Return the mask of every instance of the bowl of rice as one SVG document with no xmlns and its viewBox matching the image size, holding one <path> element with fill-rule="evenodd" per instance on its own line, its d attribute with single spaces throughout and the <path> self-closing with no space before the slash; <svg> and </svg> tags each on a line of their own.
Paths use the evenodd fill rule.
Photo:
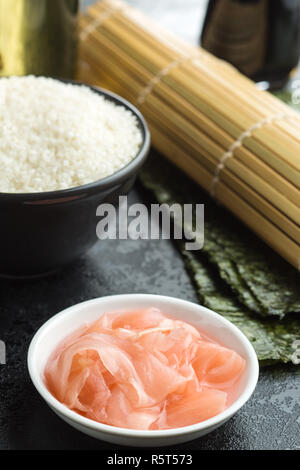
<svg viewBox="0 0 300 470">
<path fill-rule="evenodd" d="M 119 96 L 109 91 L 75 82 L 65 82 L 51 78 L 28 76 L 0 78 L 0 208 L 1 220 L 0 243 L 0 275 L 12 278 L 44 275 L 64 266 L 87 251 L 97 242 L 96 228 L 99 218 L 95 214 L 100 203 L 116 204 L 120 195 L 126 195 L 133 185 L 139 170 L 148 156 L 150 145 L 150 134 L 144 118 L 134 106 Z"/>
</svg>

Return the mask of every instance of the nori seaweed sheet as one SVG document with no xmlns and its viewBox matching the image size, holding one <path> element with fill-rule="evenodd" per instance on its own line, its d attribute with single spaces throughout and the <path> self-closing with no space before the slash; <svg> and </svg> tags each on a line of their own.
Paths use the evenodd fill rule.
<svg viewBox="0 0 300 470">
<path fill-rule="evenodd" d="M 264 243 L 224 208 L 213 200 L 186 176 L 161 156 L 154 154 L 142 170 L 141 179 L 143 185 L 152 191 L 159 202 L 171 205 L 175 203 L 203 203 L 205 207 L 205 239 L 201 255 L 207 256 L 210 262 L 217 267 L 220 277 L 227 283 L 238 298 L 247 308 L 264 317 L 275 316 L 283 318 L 287 313 L 300 313 L 300 275 L 295 268 L 290 265 Z"/>
<path fill-rule="evenodd" d="M 193 278 L 195 283 L 200 303 L 217 312 L 233 323 L 242 330 L 251 342 L 256 352 L 260 362 L 260 365 L 264 366 L 280 362 L 286 363 L 291 362 L 298 365 L 300 362 L 300 321 L 291 317 L 281 321 L 275 318 L 263 319 L 252 313 L 235 298 L 228 287 L 219 277 L 214 268 L 204 261 L 193 252 L 182 251 L 185 258 L 187 267 Z"/>
</svg>

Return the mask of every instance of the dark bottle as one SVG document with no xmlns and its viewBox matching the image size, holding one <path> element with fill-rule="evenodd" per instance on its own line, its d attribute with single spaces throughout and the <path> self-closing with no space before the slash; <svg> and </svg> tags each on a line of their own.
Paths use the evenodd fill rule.
<svg viewBox="0 0 300 470">
<path fill-rule="evenodd" d="M 201 37 L 201 43 L 202 47 L 217 56 L 233 64 L 243 73 L 257 82 L 262 81 L 268 82 L 270 89 L 281 88 L 287 81 L 291 72 L 298 64 L 300 55 L 300 0 L 210 0 L 208 6 Z"/>
<path fill-rule="evenodd" d="M 77 23 L 79 10 L 79 0 L 0 0 L 0 76 L 21 75 L 33 74 L 69 78 L 74 78 L 77 59 L 77 53 L 78 27 Z"/>
</svg>

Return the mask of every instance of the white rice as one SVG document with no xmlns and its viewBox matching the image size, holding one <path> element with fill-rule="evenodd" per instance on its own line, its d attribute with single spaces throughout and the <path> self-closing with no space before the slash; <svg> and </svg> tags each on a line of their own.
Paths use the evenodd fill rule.
<svg viewBox="0 0 300 470">
<path fill-rule="evenodd" d="M 62 83 L 49 78 L 29 76 L 25 77 L 0 78 L 0 192 L 18 193 L 23 192 L 40 192 L 71 188 L 95 181 L 111 175 L 129 163 L 137 154 L 142 142 L 142 136 L 137 119 L 130 111 L 109 101 L 85 87 Z"/>
</svg>

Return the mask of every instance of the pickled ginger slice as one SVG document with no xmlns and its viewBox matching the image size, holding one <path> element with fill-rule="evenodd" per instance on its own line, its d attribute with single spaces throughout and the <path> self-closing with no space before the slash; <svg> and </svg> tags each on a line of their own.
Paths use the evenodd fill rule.
<svg viewBox="0 0 300 470">
<path fill-rule="evenodd" d="M 129 401 L 121 387 L 115 386 L 112 389 L 110 398 L 107 405 L 107 417 L 105 421 L 106 423 L 114 426 L 132 429 L 148 430 L 155 421 L 159 418 L 160 412 L 160 406 L 156 405 L 151 407 L 135 409 L 131 402 Z"/>
<path fill-rule="evenodd" d="M 219 389 L 225 389 L 233 385 L 238 381 L 245 367 L 245 360 L 234 351 L 212 342 L 207 341 L 198 343 L 197 359 L 194 361 L 193 365 L 199 380 L 203 382 L 204 384 L 213 386 L 217 384 Z"/>
<path fill-rule="evenodd" d="M 190 379 L 176 369 L 165 364 L 152 354 L 143 354 L 136 358 L 135 363 L 136 370 L 143 384 L 145 392 L 153 399 L 154 403 L 158 404 L 164 400 L 166 396 L 176 391 L 179 387 L 187 382 Z"/>
<path fill-rule="evenodd" d="M 208 389 L 203 389 L 186 395 L 182 397 L 171 398 L 167 403 L 165 413 L 165 423 L 160 423 L 161 426 L 166 429 L 170 428 L 183 427 L 201 422 L 213 417 L 225 410 L 226 404 L 227 394 L 223 391 Z"/>
<path fill-rule="evenodd" d="M 237 394 L 238 387 L 245 367 L 245 360 L 236 352 L 217 343 L 209 338 L 192 325 L 180 320 L 170 318 L 154 307 L 134 311 L 105 313 L 93 324 L 84 326 L 63 341 L 49 359 L 45 369 L 45 378 L 48 389 L 58 400 L 76 412 L 90 419 L 114 426 L 136 429 L 169 429 L 197 423 L 215 416 L 231 404 Z"/>
</svg>

